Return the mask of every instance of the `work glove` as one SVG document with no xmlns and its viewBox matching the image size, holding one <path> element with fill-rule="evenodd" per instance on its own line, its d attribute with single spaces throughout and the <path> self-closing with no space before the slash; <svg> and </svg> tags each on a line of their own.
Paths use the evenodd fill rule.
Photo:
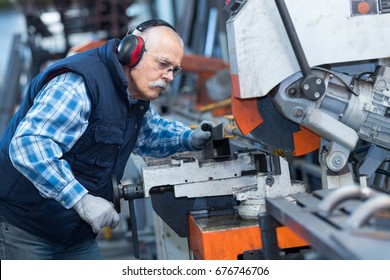
<svg viewBox="0 0 390 280">
<path fill-rule="evenodd" d="M 115 210 L 112 204 L 103 198 L 94 196 L 89 194 L 84 195 L 73 207 L 82 219 L 91 225 L 93 232 L 96 233 L 101 229 L 107 226 L 109 226 L 112 230 L 118 226 L 120 219 L 118 214 Z"/>
<path fill-rule="evenodd" d="M 201 150 L 211 138 L 211 132 L 212 128 L 216 125 L 211 121 L 209 121 L 203 120 L 199 125 L 191 134 L 190 138 L 190 142 L 194 149 L 199 150 Z"/>
</svg>

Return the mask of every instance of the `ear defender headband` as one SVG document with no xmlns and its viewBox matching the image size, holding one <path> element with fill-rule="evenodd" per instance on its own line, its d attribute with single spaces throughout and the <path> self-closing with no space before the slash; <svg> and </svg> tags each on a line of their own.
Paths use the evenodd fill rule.
<svg viewBox="0 0 390 280">
<path fill-rule="evenodd" d="M 130 29 L 128 34 L 122 39 L 118 47 L 118 58 L 121 64 L 126 66 L 133 67 L 137 65 L 141 59 L 143 54 L 145 50 L 145 43 L 143 39 L 139 36 L 132 34 L 136 28 L 139 32 L 143 32 L 147 29 L 154 26 L 166 26 L 170 28 L 176 32 L 175 28 L 167 22 L 163 20 L 159 19 L 151 19 L 140 24 L 134 28 Z"/>
</svg>

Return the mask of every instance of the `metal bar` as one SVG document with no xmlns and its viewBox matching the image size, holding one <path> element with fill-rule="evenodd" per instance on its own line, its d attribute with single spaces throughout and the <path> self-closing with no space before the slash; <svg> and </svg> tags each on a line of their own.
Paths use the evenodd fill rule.
<svg viewBox="0 0 390 280">
<path fill-rule="evenodd" d="M 267 212 L 280 223 L 288 227 L 302 238 L 306 240 L 322 257 L 333 259 L 388 259 L 390 254 L 387 250 L 382 250 L 390 245 L 388 230 L 384 230 L 374 224 L 367 224 L 364 228 L 360 228 L 362 221 L 366 220 L 366 215 L 360 215 L 359 210 L 363 208 L 356 208 L 351 214 L 344 213 L 342 206 L 329 217 L 323 217 L 318 214 L 318 207 L 314 206 L 322 201 L 310 194 L 297 194 L 288 199 L 285 197 L 272 198 L 266 199 Z M 388 207 L 389 203 L 388 197 L 387 197 L 373 203 L 377 209 L 382 209 L 382 207 Z M 359 229 L 352 228 L 348 228 L 349 218 L 354 217 L 355 213 L 358 218 Z M 365 202 L 357 201 L 362 207 Z M 328 190 L 327 194 L 332 193 Z M 363 209 L 365 213 L 367 209 Z M 326 199 L 326 194 L 323 199 Z M 294 198 L 297 200 L 290 200 Z"/>
<path fill-rule="evenodd" d="M 305 208 L 301 209 L 301 208 L 293 204 L 284 197 L 277 197 L 279 198 L 266 199 L 266 205 L 268 213 L 280 223 L 288 227 L 300 236 L 316 249 L 319 253 L 328 258 L 335 259 L 342 259 L 346 257 L 335 250 L 336 245 L 331 237 L 335 233 L 335 229 L 331 227 L 323 220 L 318 218 Z"/>
<path fill-rule="evenodd" d="M 370 198 L 359 207 L 348 219 L 346 227 L 350 229 L 358 229 L 362 227 L 368 220 L 374 214 L 378 211 L 383 210 L 390 209 L 390 196 L 383 194 L 378 194 Z"/>
<path fill-rule="evenodd" d="M 0 135 L 1 137 L 6 128 L 14 113 L 14 110 L 16 106 L 19 95 L 19 81 L 21 76 L 22 70 L 22 61 L 20 49 L 21 43 L 21 35 L 19 34 L 14 35 L 11 50 L 12 50 L 9 59 L 7 70 L 5 77 L 5 84 L 3 84 L 0 90 Z"/>
<path fill-rule="evenodd" d="M 288 10 L 284 0 L 275 0 L 277 7 L 283 23 L 291 44 L 295 54 L 297 60 L 304 77 L 306 77 L 310 75 L 312 71 L 308 63 L 301 44 L 298 36 L 295 29 Z"/>
<path fill-rule="evenodd" d="M 130 199 L 128 202 L 131 222 L 132 238 L 133 247 L 134 255 L 137 258 L 141 257 L 140 256 L 139 245 L 137 227 L 136 218 L 135 213 L 134 200 Z"/>
<path fill-rule="evenodd" d="M 212 7 L 209 12 L 209 17 L 207 30 L 206 37 L 204 54 L 206 57 L 210 57 L 213 55 L 213 51 L 216 37 L 217 28 L 217 24 L 218 10 L 214 7 Z"/>
<path fill-rule="evenodd" d="M 278 246 L 276 231 L 276 228 L 278 225 L 276 221 L 273 217 L 268 214 L 260 214 L 259 219 L 260 227 L 261 231 L 262 247 L 262 251 L 266 260 L 273 260 L 280 259 L 280 250 Z"/>
</svg>

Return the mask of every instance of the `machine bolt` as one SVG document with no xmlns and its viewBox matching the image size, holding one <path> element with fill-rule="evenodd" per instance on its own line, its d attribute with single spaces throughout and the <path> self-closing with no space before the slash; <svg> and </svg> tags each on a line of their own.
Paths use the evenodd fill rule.
<svg viewBox="0 0 390 280">
<path fill-rule="evenodd" d="M 300 108 L 298 108 L 293 111 L 293 116 L 297 118 L 298 118 L 302 117 L 303 113 L 303 110 Z"/>
<path fill-rule="evenodd" d="M 272 176 L 268 176 L 265 180 L 265 183 L 271 187 L 272 187 L 272 186 L 274 183 L 274 178 Z"/>
<path fill-rule="evenodd" d="M 304 87 L 305 90 L 309 90 L 310 89 L 310 85 L 309 84 L 305 84 Z"/>
<path fill-rule="evenodd" d="M 376 87 L 381 90 L 385 89 L 387 87 L 387 83 L 386 81 L 382 79 L 378 79 L 376 83 Z"/>
<path fill-rule="evenodd" d="M 297 90 L 295 88 L 291 88 L 288 90 L 288 94 L 291 96 L 295 96 L 297 94 Z"/>
<path fill-rule="evenodd" d="M 332 162 L 335 167 L 339 167 L 342 166 L 344 161 L 343 160 L 341 156 L 335 156 L 332 161 Z"/>
<path fill-rule="evenodd" d="M 322 81 L 321 79 L 316 79 L 316 84 L 319 85 L 323 82 Z"/>
<path fill-rule="evenodd" d="M 319 92 L 315 92 L 314 95 L 315 98 L 319 98 L 321 96 Z"/>
</svg>

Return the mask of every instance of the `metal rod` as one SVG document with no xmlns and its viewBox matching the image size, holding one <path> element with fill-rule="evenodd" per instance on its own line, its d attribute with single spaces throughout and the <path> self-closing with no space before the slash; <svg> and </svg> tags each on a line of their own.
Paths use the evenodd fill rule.
<svg viewBox="0 0 390 280">
<path fill-rule="evenodd" d="M 21 34 L 17 34 L 13 36 L 13 40 L 8 65 L 6 68 L 6 73 L 4 81 L 5 83 L 0 86 L 0 138 L 5 131 L 8 124 L 14 114 L 14 111 L 17 104 L 19 95 L 20 79 L 22 72 L 22 66 L 23 62 L 21 52 L 21 48 L 22 44 L 21 39 Z"/>
<path fill-rule="evenodd" d="M 133 248 L 134 254 L 135 257 L 138 258 L 140 257 L 139 245 L 138 236 L 136 219 L 135 212 L 134 202 L 131 198 L 128 202 L 129 206 L 131 223 L 132 237 Z"/>
<path fill-rule="evenodd" d="M 381 194 L 377 194 L 370 198 L 360 206 L 353 212 L 349 218 L 346 223 L 346 228 L 351 229 L 358 229 L 362 227 L 369 219 L 376 212 L 382 210 L 390 209 L 390 197 L 387 195 Z"/>
<path fill-rule="evenodd" d="M 375 193 L 367 187 L 362 187 L 355 185 L 348 185 L 341 188 L 336 189 L 328 195 L 318 204 L 317 209 L 318 214 L 324 217 L 329 217 L 334 209 L 343 202 L 349 199 L 354 199 L 365 200 L 373 195 Z"/>
<path fill-rule="evenodd" d="M 266 260 L 275 260 L 280 259 L 280 250 L 278 246 L 277 236 L 276 231 L 277 224 L 276 220 L 274 220 L 272 216 L 268 214 L 260 214 L 259 216 L 259 220 L 261 232 L 262 247 L 262 251 Z"/>
<path fill-rule="evenodd" d="M 312 71 L 308 63 L 302 47 L 292 21 L 288 10 L 284 0 L 275 0 L 277 7 L 283 23 L 291 44 L 295 54 L 297 60 L 304 77 L 306 77 L 310 75 Z"/>
</svg>

